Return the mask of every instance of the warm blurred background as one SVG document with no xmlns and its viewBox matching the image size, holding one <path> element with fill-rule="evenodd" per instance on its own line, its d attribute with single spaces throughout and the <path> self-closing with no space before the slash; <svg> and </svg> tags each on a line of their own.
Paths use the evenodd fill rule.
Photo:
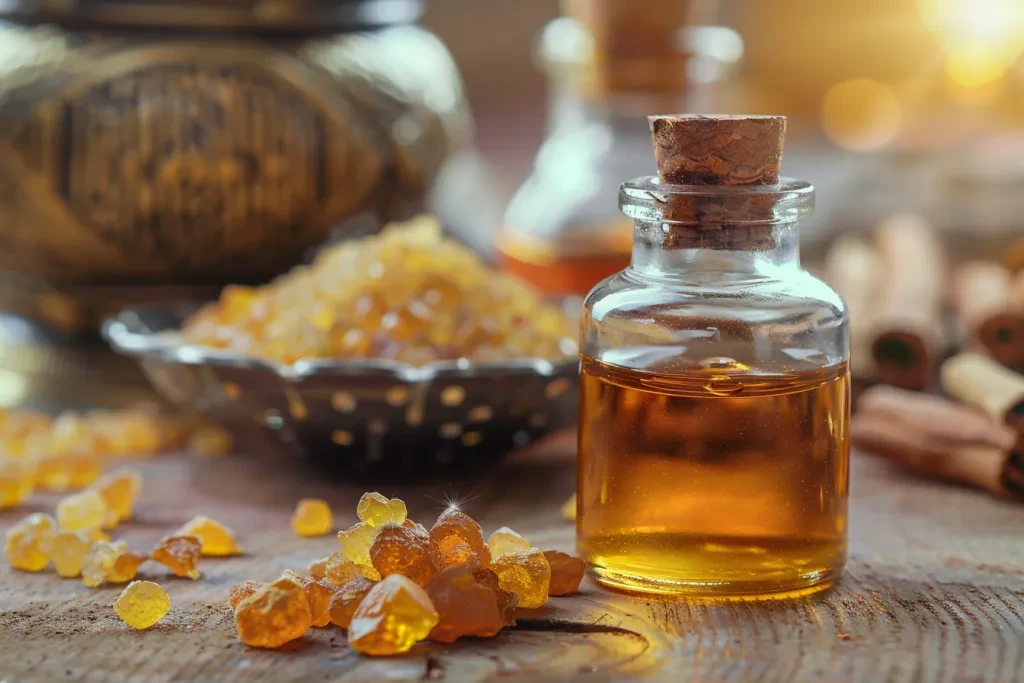
<svg viewBox="0 0 1024 683">
<path fill-rule="evenodd" d="M 251 470 L 285 497 L 300 494 L 275 478 L 285 453 L 355 478 L 462 477 L 487 470 L 515 450 L 544 462 L 511 508 L 555 510 L 571 493 L 581 365 L 607 366 L 609 374 L 583 393 L 609 406 L 578 442 L 663 429 L 663 441 L 620 450 L 652 476 L 725 467 L 719 480 L 754 518 L 775 507 L 794 520 L 819 503 L 846 544 L 846 442 L 934 477 L 956 480 L 1005 498 L 1024 499 L 1024 0 L 0 0 L 0 509 L 39 505 L 35 492 L 64 493 L 94 486 L 139 495 L 140 471 L 99 480 L 110 464 L 155 454 L 271 456 L 274 470 Z M 729 184 L 774 178 L 778 136 L 749 133 L 765 122 L 718 122 L 715 134 L 690 120 L 674 161 L 711 138 L 694 179 L 723 181 L 677 203 L 640 188 L 632 196 L 640 253 L 669 255 L 608 285 L 637 280 L 601 302 L 628 312 L 603 349 L 580 301 L 595 284 L 629 265 L 635 225 L 617 207 L 623 181 L 657 173 L 647 115 L 683 112 L 788 116 L 781 173 L 815 185 L 817 212 L 803 220 L 809 196 L 776 184 L 758 196 Z M 722 547 L 763 552 L 745 520 L 711 544 L 690 528 L 625 518 L 609 538 L 641 528 L 717 555 Z M 227 518 L 246 522 L 257 558 L 261 499 L 235 480 L 237 470 L 195 470 L 196 491 L 233 490 Z M 200 506 L 184 491 L 192 461 L 175 457 L 144 471 L 164 486 L 167 510 Z M 836 478 L 819 489 L 790 455 L 813 437 L 815 465 Z M 109 531 L 107 502 L 89 488 L 90 524 L 64 530 Z M 679 510 L 630 483 L 623 509 Z M 764 548 L 817 547 L 796 524 Z M 735 439 L 732 408 L 748 403 L 750 439 Z M 796 268 L 790 236 L 799 232 L 802 264 L 841 295 Z M 800 560 L 801 581 L 833 576 L 808 561 Z M 50 559 L 36 548 L 21 567 L 38 572 Z M 899 512 L 946 496 L 898 499 Z M 770 463 L 781 476 L 763 477 L 745 463 Z M 876 491 L 869 481 L 859 505 L 875 509 Z M 727 250 L 757 270 L 734 271 Z M 661 376 L 638 359 L 658 357 Z M 960 535 L 990 526 L 983 516 Z"/>
<path fill-rule="evenodd" d="M 942 355 L 981 340 L 1007 366 L 1024 363 L 1024 261 L 1024 5 L 1018 0 L 429 0 L 98 0 L 57 4 L 15 0 L 0 6 L 0 117 L 5 137 L 0 160 L 0 405 L 119 406 L 153 396 L 133 362 L 113 355 L 98 333 L 102 320 L 139 303 L 222 299 L 204 320 L 203 344 L 289 363 L 302 358 L 371 358 L 423 363 L 454 358 L 499 360 L 536 353 L 529 340 L 546 340 L 551 357 L 576 357 L 557 323 L 536 334 L 537 302 L 581 294 L 628 262 L 633 228 L 616 207 L 620 182 L 655 170 L 646 114 L 675 112 L 770 113 L 789 117 L 782 173 L 814 183 L 818 210 L 801 228 L 804 264 L 827 278 L 849 300 L 854 323 L 854 374 L 877 380 L 887 353 L 899 364 L 910 358 L 899 345 L 871 346 L 880 333 L 901 326 L 913 308 L 928 340 L 915 339 L 917 374 L 884 379 L 914 390 L 933 386 Z M 418 283 L 378 293 L 379 274 L 351 284 L 362 299 L 337 298 L 351 254 L 339 250 L 293 278 L 302 286 L 255 289 L 315 255 L 327 242 L 365 235 L 425 211 L 436 214 L 445 231 L 484 259 L 472 276 L 491 286 L 483 295 L 451 293 L 461 326 L 437 322 L 441 304 L 424 307 Z M 465 266 L 477 257 L 439 244 L 428 228 L 401 249 L 431 248 Z M 192 383 L 223 396 L 238 381 L 207 372 Z M 485 265 L 520 276 L 540 294 L 489 277 Z M 259 420 L 279 425 L 293 404 L 260 409 Z M 143 332 L 153 322 L 128 310 L 119 322 Z M 1011 321 L 980 332 L 982 321 L 1009 310 Z M 517 335 L 494 332 L 499 316 Z M 926 306 L 914 282 L 924 273 Z M 406 271 L 400 258 L 393 267 L 397 283 Z M 160 325 L 178 328 L 177 311 Z M 537 436 L 551 425 L 538 418 Z M 879 310 L 891 319 L 867 320 Z"/>
<path fill-rule="evenodd" d="M 1024 140 L 1024 7 L 1014 0 L 879 0 L 818 2 L 814 0 L 725 0 L 699 3 L 698 20 L 733 29 L 742 42 L 735 46 L 728 36 L 716 48 L 737 59 L 722 79 L 686 104 L 698 111 L 782 113 L 791 119 L 785 171 L 814 181 L 819 190 L 819 211 L 812 223 L 823 228 L 831 221 L 856 221 L 860 216 L 831 215 L 842 208 L 872 213 L 879 198 L 865 195 L 874 179 L 887 204 L 919 207 L 947 218 L 970 213 L 945 193 L 953 183 L 958 201 L 969 188 L 980 195 L 977 206 L 986 229 L 1022 231 L 1012 188 L 1024 186 L 1020 160 Z M 558 0 L 509 3 L 468 0 L 437 0 L 429 6 L 425 22 L 447 43 L 462 73 L 477 125 L 479 146 L 493 168 L 501 197 L 509 195 L 530 170 L 535 149 L 543 140 L 545 114 L 551 94 L 538 58 L 538 35 L 544 25 L 559 16 Z M 922 184 L 922 176 L 935 176 L 937 161 L 945 166 L 940 176 Z M 990 204 L 993 200 L 1012 204 L 999 213 Z M 638 15 L 646 3 L 634 3 Z"/>
</svg>

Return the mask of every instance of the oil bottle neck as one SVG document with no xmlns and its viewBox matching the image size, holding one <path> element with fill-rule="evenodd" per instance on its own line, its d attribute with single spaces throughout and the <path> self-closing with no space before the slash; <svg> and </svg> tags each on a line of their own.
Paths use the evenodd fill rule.
<svg viewBox="0 0 1024 683">
<path fill-rule="evenodd" d="M 738 276 L 775 277 L 800 268 L 798 228 L 796 221 L 775 224 L 764 230 L 764 235 L 752 237 L 745 227 L 723 227 L 713 231 L 702 231 L 697 228 L 681 228 L 662 223 L 637 220 L 635 224 L 633 249 L 630 270 L 639 276 L 663 279 L 713 279 L 717 276 L 728 279 Z M 733 236 L 728 231 L 737 231 Z"/>
</svg>

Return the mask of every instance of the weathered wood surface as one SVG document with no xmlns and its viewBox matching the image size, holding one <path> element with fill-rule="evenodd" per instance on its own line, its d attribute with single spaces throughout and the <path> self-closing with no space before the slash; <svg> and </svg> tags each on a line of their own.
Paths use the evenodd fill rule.
<svg viewBox="0 0 1024 683">
<path fill-rule="evenodd" d="M 552 599 L 545 609 L 521 613 L 518 627 L 491 640 L 468 639 L 453 645 L 423 645 L 401 658 L 370 660 L 348 650 L 342 631 L 319 628 L 281 652 L 250 650 L 236 641 L 231 613 L 224 602 L 231 584 L 246 578 L 271 579 L 288 567 L 298 569 L 337 546 L 334 538 L 298 539 L 288 530 L 288 518 L 298 496 L 320 496 L 334 502 L 339 526 L 354 522 L 354 502 L 366 486 L 323 482 L 302 467 L 279 458 L 236 457 L 214 460 L 164 458 L 143 463 L 147 489 L 134 522 L 123 526 L 118 534 L 142 549 L 195 514 L 206 513 L 235 527 L 249 553 L 246 557 L 202 562 L 203 578 L 196 582 L 168 577 L 161 567 L 146 564 L 143 575 L 163 583 L 172 597 L 172 613 L 149 632 L 133 632 L 118 621 L 110 606 L 120 588 L 87 589 L 76 581 L 61 581 L 50 572 L 34 575 L 0 569 L 0 681 L 332 681 L 440 679 L 466 681 L 503 677 L 537 680 L 606 680 L 628 678 L 674 681 L 1019 681 L 1024 673 L 1024 509 L 972 491 L 914 479 L 872 459 L 855 458 L 852 481 L 851 560 L 840 584 L 830 592 L 800 599 L 759 602 L 638 599 L 607 593 L 587 584 L 583 596 Z M 559 517 L 558 507 L 574 488 L 570 441 L 563 439 L 514 460 L 488 478 L 387 490 L 407 500 L 412 517 L 427 522 L 454 497 L 489 530 L 507 523 L 541 546 L 571 549 L 573 528 Z M 56 497 L 35 496 L 27 510 L 51 509 Z M 25 513 L 26 509 L 0 514 L 3 528 Z"/>
</svg>

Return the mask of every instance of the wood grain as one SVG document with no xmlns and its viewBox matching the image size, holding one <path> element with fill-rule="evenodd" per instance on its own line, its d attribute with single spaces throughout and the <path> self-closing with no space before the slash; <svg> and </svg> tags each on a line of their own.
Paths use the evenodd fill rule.
<svg viewBox="0 0 1024 683">
<path fill-rule="evenodd" d="M 145 564 L 142 574 L 165 585 L 174 603 L 170 615 L 148 632 L 133 632 L 118 620 L 110 607 L 120 587 L 89 590 L 76 581 L 62 581 L 50 572 L 33 575 L 0 568 L 0 675 L 4 681 L 340 681 L 437 679 L 467 681 L 506 677 L 534 680 L 809 681 L 1017 681 L 1024 678 L 1024 508 L 964 489 L 918 480 L 864 456 L 855 457 L 852 480 L 851 560 L 840 583 L 828 592 L 803 598 L 754 602 L 633 598 L 586 587 L 581 597 L 553 598 L 544 609 L 520 612 L 518 627 L 490 640 L 467 639 L 451 645 L 421 645 L 405 657 L 373 661 L 353 653 L 337 629 L 314 629 L 307 637 L 276 653 L 250 649 L 238 643 L 226 597 L 231 584 L 247 578 L 271 579 L 287 568 L 299 569 L 337 547 L 334 538 L 298 539 L 288 531 L 288 517 L 299 496 L 324 496 L 336 506 L 336 527 L 354 522 L 354 501 L 371 485 L 323 481 L 296 462 L 270 455 L 206 460 L 167 457 L 142 463 L 147 489 L 134 521 L 118 530 L 131 545 L 145 548 L 195 514 L 207 514 L 236 528 L 249 554 L 240 558 L 203 561 L 201 581 L 171 578 L 157 565 Z M 489 530 L 508 523 L 540 546 L 571 550 L 574 529 L 557 512 L 574 487 L 571 438 L 563 438 L 515 459 L 486 479 L 437 482 L 381 490 L 406 499 L 413 517 L 427 523 L 454 498 Z M 0 514 L 3 528 L 29 511 L 51 509 L 56 497 L 39 495 L 24 509 Z"/>
</svg>

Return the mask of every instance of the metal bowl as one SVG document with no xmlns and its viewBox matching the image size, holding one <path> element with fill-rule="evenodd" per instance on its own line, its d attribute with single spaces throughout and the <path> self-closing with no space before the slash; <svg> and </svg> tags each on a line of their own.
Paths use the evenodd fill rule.
<svg viewBox="0 0 1024 683">
<path fill-rule="evenodd" d="M 287 444 L 316 463 L 345 471 L 403 473 L 476 469 L 554 429 L 572 424 L 575 414 L 579 362 L 574 358 L 555 363 L 541 359 L 520 359 L 499 364 L 483 364 L 459 360 L 416 367 L 392 361 L 311 359 L 285 365 L 209 348 L 182 344 L 176 332 L 195 305 L 163 305 L 128 308 L 105 322 L 102 333 L 116 351 L 137 358 L 153 385 L 166 399 L 228 424 L 251 419 L 274 431 Z"/>
</svg>

